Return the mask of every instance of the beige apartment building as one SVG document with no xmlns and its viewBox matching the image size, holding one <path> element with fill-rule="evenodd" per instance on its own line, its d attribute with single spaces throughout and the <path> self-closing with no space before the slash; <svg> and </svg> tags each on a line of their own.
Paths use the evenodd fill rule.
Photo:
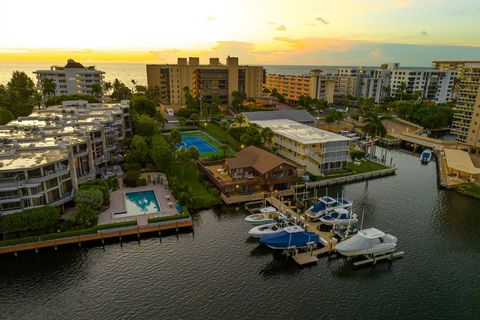
<svg viewBox="0 0 480 320">
<path fill-rule="evenodd" d="M 221 64 L 219 58 L 210 58 L 209 64 L 200 64 L 200 59 L 197 57 L 183 58 L 178 58 L 177 64 L 150 64 L 146 66 L 148 86 L 158 86 L 160 90 L 160 99 L 164 104 L 171 105 L 186 105 L 184 89 L 187 86 L 191 91 L 193 96 L 197 97 L 201 97 L 203 102 L 210 103 L 217 99 L 222 104 L 227 104 L 232 102 L 232 92 L 236 91 L 245 92 L 247 98 L 261 97 L 264 78 L 264 69 L 260 66 L 255 66 L 239 65 L 238 57 L 232 57 L 228 56 L 226 60 L 226 64 Z"/>
<path fill-rule="evenodd" d="M 349 96 L 357 97 L 360 93 L 360 80 L 356 75 L 334 74 L 323 74 L 321 70 L 312 70 L 309 75 L 290 75 L 268 74 L 266 78 L 266 87 L 270 90 L 275 89 L 291 103 L 296 103 L 300 96 L 309 96 L 317 99 L 324 100 L 329 103 L 339 103 Z"/>
<path fill-rule="evenodd" d="M 457 141 L 464 143 L 473 148 L 478 153 L 480 149 L 480 66 L 480 62 L 476 62 L 472 63 L 465 63 L 462 67 L 462 76 L 458 82 L 458 94 L 456 106 L 456 112 L 454 115 L 454 119 L 451 132 Z"/>
</svg>

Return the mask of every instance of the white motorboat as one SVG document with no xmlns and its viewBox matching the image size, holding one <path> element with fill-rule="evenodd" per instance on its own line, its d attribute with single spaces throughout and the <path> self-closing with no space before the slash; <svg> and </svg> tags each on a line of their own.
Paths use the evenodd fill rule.
<svg viewBox="0 0 480 320">
<path fill-rule="evenodd" d="M 273 223 L 277 220 L 282 220 L 287 218 L 284 214 L 279 212 L 273 207 L 267 207 L 260 209 L 260 213 L 250 215 L 245 218 L 245 222 L 256 225 L 261 225 L 266 224 Z"/>
<path fill-rule="evenodd" d="M 357 215 L 346 209 L 342 208 L 338 208 L 332 210 L 328 212 L 320 218 L 320 220 L 323 224 L 330 225 L 340 225 L 338 224 L 346 225 L 350 225 L 358 222 Z"/>
<path fill-rule="evenodd" d="M 394 252 L 397 244 L 397 238 L 389 234 L 387 234 L 375 228 L 370 228 L 361 230 L 355 235 L 339 243 L 335 246 L 335 250 L 339 253 L 345 256 L 359 256 L 363 255 L 370 256 L 376 256 Z"/>
<path fill-rule="evenodd" d="M 282 221 L 280 222 L 272 223 L 268 224 L 260 225 L 253 228 L 248 232 L 249 235 L 256 238 L 260 238 L 265 235 L 269 235 L 279 233 L 286 229 L 292 232 L 297 232 L 304 231 L 304 229 L 292 222 L 286 221 Z"/>
<path fill-rule="evenodd" d="M 341 208 L 351 210 L 352 205 L 353 205 L 351 201 L 342 198 L 338 199 L 328 196 L 323 196 L 318 199 L 318 202 L 314 203 L 310 208 L 306 210 L 305 214 L 311 218 L 318 219 L 322 216 L 326 214 L 330 211 Z"/>
<path fill-rule="evenodd" d="M 432 156 L 432 151 L 429 149 L 425 149 L 422 153 L 420 157 L 420 159 L 423 164 L 427 164 L 431 160 Z"/>
</svg>

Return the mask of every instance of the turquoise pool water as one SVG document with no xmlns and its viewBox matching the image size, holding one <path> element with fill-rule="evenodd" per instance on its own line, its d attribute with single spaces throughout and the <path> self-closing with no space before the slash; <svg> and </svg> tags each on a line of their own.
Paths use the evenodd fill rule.
<svg viewBox="0 0 480 320">
<path fill-rule="evenodd" d="M 134 215 L 151 213 L 160 212 L 161 210 L 160 206 L 153 190 L 147 190 L 149 191 L 133 192 L 129 192 L 125 194 L 125 198 L 126 210 L 128 215 Z"/>
</svg>

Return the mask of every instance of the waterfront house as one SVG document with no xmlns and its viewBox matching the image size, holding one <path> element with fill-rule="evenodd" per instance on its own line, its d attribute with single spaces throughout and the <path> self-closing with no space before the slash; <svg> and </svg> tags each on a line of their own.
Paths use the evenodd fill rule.
<svg viewBox="0 0 480 320">
<path fill-rule="evenodd" d="M 277 192 L 283 194 L 291 193 L 292 186 L 297 177 L 296 166 L 290 162 L 258 147 L 250 146 L 236 153 L 235 157 L 225 159 L 221 161 L 207 163 L 199 162 L 200 169 L 206 173 L 209 178 L 220 191 L 222 198 L 226 203 L 232 203 L 234 196 L 251 196 L 244 199 L 262 199 L 265 195 Z"/>
</svg>

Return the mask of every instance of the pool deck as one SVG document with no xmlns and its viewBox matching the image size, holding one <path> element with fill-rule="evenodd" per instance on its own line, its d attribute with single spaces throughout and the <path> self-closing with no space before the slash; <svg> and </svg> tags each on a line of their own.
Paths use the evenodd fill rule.
<svg viewBox="0 0 480 320">
<path fill-rule="evenodd" d="M 163 183 L 164 184 L 157 184 L 149 183 L 145 186 L 132 188 L 122 187 L 110 193 L 110 207 L 106 210 L 99 214 L 98 221 L 99 225 L 125 221 L 130 221 L 137 220 L 139 225 L 144 225 L 147 220 L 148 223 L 148 218 L 173 215 L 178 213 L 175 205 L 176 201 L 169 188 L 165 184 L 166 179 L 165 175 L 160 173 Z M 125 204 L 124 193 L 129 192 L 137 192 L 146 191 L 152 189 L 155 193 L 161 209 L 161 213 L 153 213 L 140 215 L 128 216 L 116 218 L 112 218 L 113 213 L 125 211 Z M 159 173 L 142 173 L 142 177 L 151 176 L 152 178 L 157 176 Z"/>
</svg>

